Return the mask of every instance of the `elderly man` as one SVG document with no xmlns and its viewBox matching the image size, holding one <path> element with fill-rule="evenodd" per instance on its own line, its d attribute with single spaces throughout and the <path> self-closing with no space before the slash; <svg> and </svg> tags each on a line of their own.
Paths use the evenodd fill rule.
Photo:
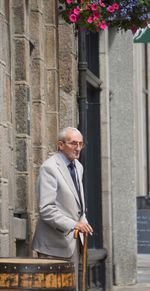
<svg viewBox="0 0 150 291">
<path fill-rule="evenodd" d="M 85 207 L 83 187 L 82 183 L 83 167 L 78 160 L 80 155 L 80 153 L 84 146 L 82 135 L 78 129 L 71 127 L 67 127 L 60 132 L 58 138 L 58 151 L 44 162 L 41 167 L 38 182 L 38 193 L 39 219 L 37 223 L 35 233 L 33 239 L 32 247 L 38 254 L 38 258 L 56 258 L 68 260 L 75 263 L 76 278 L 78 283 L 78 267 L 80 251 L 80 246 L 82 239 L 83 233 L 89 234 L 93 232 L 93 228 L 89 225 L 85 215 Z M 74 231 L 75 229 L 79 230 L 79 238 L 74 240 Z"/>
</svg>

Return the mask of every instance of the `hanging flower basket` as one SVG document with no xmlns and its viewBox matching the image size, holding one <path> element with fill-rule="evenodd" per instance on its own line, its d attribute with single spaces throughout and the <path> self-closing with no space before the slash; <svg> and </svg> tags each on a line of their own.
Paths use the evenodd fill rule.
<svg viewBox="0 0 150 291">
<path fill-rule="evenodd" d="M 150 0 L 106 0 L 59 0 L 59 2 L 63 4 L 63 8 L 61 12 L 62 16 L 68 24 L 72 24 L 72 23 L 76 24 L 77 29 L 80 28 L 87 29 L 96 32 L 100 30 L 104 30 L 108 27 L 115 27 L 119 29 L 127 30 L 131 30 L 135 33 L 137 29 L 146 27 L 150 21 Z"/>
</svg>

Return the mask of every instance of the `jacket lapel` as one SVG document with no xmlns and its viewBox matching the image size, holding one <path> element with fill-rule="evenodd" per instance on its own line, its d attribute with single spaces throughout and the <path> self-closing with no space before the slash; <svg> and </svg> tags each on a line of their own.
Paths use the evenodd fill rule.
<svg viewBox="0 0 150 291">
<path fill-rule="evenodd" d="M 84 194 L 83 188 L 82 177 L 81 170 L 77 161 L 75 159 L 75 165 L 77 170 L 79 182 L 80 189 L 81 203 L 82 201 L 83 212 L 85 209 Z"/>
<path fill-rule="evenodd" d="M 80 205 L 80 202 L 78 194 L 75 187 L 71 176 L 67 167 L 65 163 L 60 156 L 58 152 L 58 155 L 56 152 L 55 156 L 56 162 L 59 170 L 65 181 L 74 195 L 79 205 Z M 80 186 L 81 188 L 81 185 Z"/>
</svg>

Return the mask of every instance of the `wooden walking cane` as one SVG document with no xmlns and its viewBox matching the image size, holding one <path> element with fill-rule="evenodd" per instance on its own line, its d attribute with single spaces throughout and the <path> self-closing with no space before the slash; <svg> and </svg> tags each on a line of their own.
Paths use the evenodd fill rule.
<svg viewBox="0 0 150 291">
<path fill-rule="evenodd" d="M 84 232 L 83 250 L 82 263 L 82 291 L 85 291 L 86 287 L 86 276 L 87 260 L 87 236 Z M 79 234 L 79 230 L 77 229 L 75 229 L 74 234 L 74 238 L 77 239 Z"/>
</svg>

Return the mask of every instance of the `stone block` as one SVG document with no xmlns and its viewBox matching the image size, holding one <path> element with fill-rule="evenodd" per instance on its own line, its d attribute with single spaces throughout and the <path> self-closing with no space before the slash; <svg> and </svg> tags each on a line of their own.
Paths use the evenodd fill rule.
<svg viewBox="0 0 150 291">
<path fill-rule="evenodd" d="M 24 172 L 28 171 L 27 170 L 27 142 L 26 138 L 17 137 L 16 140 L 16 165 L 17 171 Z"/>
<path fill-rule="evenodd" d="M 3 257 L 8 257 L 10 256 L 9 249 L 9 234 L 7 233 L 0 233 L 0 256 Z"/>
<path fill-rule="evenodd" d="M 25 34 L 26 23 L 25 22 L 26 19 L 25 14 L 25 1 L 24 1 L 17 0 L 13 1 L 13 13 L 14 19 L 13 17 L 14 21 L 14 33 L 17 34 Z"/>
<path fill-rule="evenodd" d="M 48 24 L 56 25 L 57 23 L 56 24 L 57 19 L 56 15 L 57 11 L 57 1 L 55 0 L 44 0 L 43 2 L 44 10 L 43 8 L 45 23 Z"/>
<path fill-rule="evenodd" d="M 17 173 L 16 178 L 16 195 L 15 204 L 15 208 L 17 212 L 26 212 L 27 210 L 27 201 L 28 185 L 28 175 L 26 174 Z"/>
<path fill-rule="evenodd" d="M 4 230 L 8 230 L 9 228 L 9 209 L 8 211 L 9 206 L 8 191 L 8 180 L 1 179 L 0 182 L 0 229 Z"/>
<path fill-rule="evenodd" d="M 31 66 L 31 73 L 32 79 L 31 77 L 32 91 L 32 95 L 33 101 L 36 100 L 36 101 L 38 100 L 45 101 L 44 82 L 44 63 L 42 60 L 34 59 Z"/>
<path fill-rule="evenodd" d="M 76 115 L 75 113 L 73 97 L 71 95 L 64 93 L 66 92 L 61 91 L 60 94 L 60 123 L 59 121 L 60 125 L 61 128 L 66 127 L 73 124 L 74 123 L 75 115 Z"/>
<path fill-rule="evenodd" d="M 15 80 L 18 81 L 28 81 L 28 77 L 27 79 L 28 74 L 27 70 L 29 69 L 28 64 L 29 53 L 29 49 L 27 41 L 25 38 L 17 38 L 19 39 L 15 39 Z"/>
<path fill-rule="evenodd" d="M 46 131 L 45 133 L 46 127 L 45 110 L 45 104 L 36 102 L 38 103 L 33 103 L 33 124 L 34 132 L 33 141 L 33 145 L 39 146 L 47 144 L 46 143 Z"/>
<path fill-rule="evenodd" d="M 6 19 L 7 18 L 7 14 L 6 16 L 5 14 L 5 8 L 4 11 L 0 13 L 0 37 L 1 41 L 0 50 L 0 61 L 2 61 L 5 65 L 7 61 L 8 62 L 8 60 L 7 56 L 11 57 L 10 56 L 10 46 L 9 39 L 10 41 L 9 37 L 10 37 L 9 25 Z M 10 60 L 9 58 L 9 62 L 10 64 Z M 6 6 L 7 8 L 7 3 Z M 5 19 L 5 15 L 6 17 Z M 7 64 L 8 67 L 8 63 Z M 9 67 L 10 69 L 10 66 Z"/>
<path fill-rule="evenodd" d="M 77 94 L 78 90 L 78 76 L 79 78 L 78 73 L 78 63 L 76 57 L 75 59 L 75 55 L 72 55 L 72 91 L 76 92 Z"/>
<path fill-rule="evenodd" d="M 46 136 L 47 138 L 48 152 L 52 152 L 56 151 L 57 147 L 57 142 L 58 126 L 58 114 L 56 113 L 47 112 L 46 114 L 47 126 Z"/>
<path fill-rule="evenodd" d="M 5 89 L 5 66 L 4 68 L 3 64 L 0 63 L 0 121 L 1 123 L 6 122 L 6 101 L 5 99 L 6 97 L 4 93 L 5 92 L 4 87 Z"/>
<path fill-rule="evenodd" d="M 33 160 L 34 166 L 39 167 L 42 163 L 47 157 L 46 152 L 47 154 L 46 147 L 42 147 L 34 146 L 33 149 Z"/>
<path fill-rule="evenodd" d="M 5 162 L 5 168 L 8 168 L 7 170 L 8 172 L 8 186 L 9 200 L 9 204 L 10 206 L 13 205 L 14 201 L 15 185 L 16 181 L 15 180 L 15 171 L 14 154 L 14 129 L 12 125 L 8 123 L 8 131 L 7 135 L 8 143 L 7 155 L 8 161 L 8 166 L 6 167 L 6 159 Z"/>
<path fill-rule="evenodd" d="M 14 158 L 14 154 L 12 150 L 10 150 L 10 154 L 9 155 L 10 157 L 9 162 L 9 166 L 8 181 L 8 187 L 9 199 L 9 203 L 10 207 L 13 207 L 14 203 L 14 196 L 16 192 L 16 178 L 15 173 L 16 175 L 15 171 Z"/>
<path fill-rule="evenodd" d="M 73 79 L 72 71 L 73 67 L 73 55 L 72 57 L 71 53 L 67 55 L 66 53 L 61 53 L 61 55 L 59 55 L 59 65 L 60 85 L 66 93 L 70 93 L 72 91 Z"/>
<path fill-rule="evenodd" d="M 6 124 L 8 122 L 12 122 L 12 102 L 11 97 L 12 99 L 11 91 L 10 82 L 11 84 L 10 78 L 10 74 L 7 74 L 6 71 L 6 67 L 0 65 L 0 82 L 1 86 L 0 90 L 0 94 L 2 94 L 0 97 L 0 120 L 1 122 Z"/>
<path fill-rule="evenodd" d="M 10 75 L 6 74 L 5 75 L 5 83 L 4 92 L 6 107 L 6 116 L 7 122 L 11 123 L 12 121 L 12 99 L 11 88 L 11 84 Z"/>
<path fill-rule="evenodd" d="M 38 212 L 37 197 L 38 197 L 37 190 L 37 185 L 39 173 L 39 170 L 40 166 L 34 166 L 33 170 L 32 181 L 32 199 L 31 197 L 32 203 L 32 209 L 34 212 L 34 216 L 36 211 L 37 212 Z"/>
<path fill-rule="evenodd" d="M 8 142 L 9 148 L 11 148 L 12 151 L 14 147 L 14 141 L 15 129 L 14 129 L 12 124 L 8 122 L 7 124 L 8 132 Z M 10 162 L 13 163 L 13 161 L 11 158 Z"/>
<path fill-rule="evenodd" d="M 75 32 L 73 26 L 68 25 L 64 24 L 65 25 L 59 25 L 59 52 L 61 53 L 65 53 L 67 54 L 71 52 L 77 56 L 78 46 L 77 37 L 75 37 Z"/>
<path fill-rule="evenodd" d="M 0 61 L 6 66 L 6 70 L 10 72 L 10 43 L 10 38 L 9 25 L 7 21 L 6 20 L 4 15 L 0 13 L 0 38 L 2 41 L 1 40 L 0 51 Z"/>
<path fill-rule="evenodd" d="M 32 54 L 32 58 L 39 58 L 44 59 L 44 30 L 43 17 L 41 13 L 39 11 L 35 10 L 31 10 L 30 15 L 30 38 L 33 43 L 34 47 Z"/>
<path fill-rule="evenodd" d="M 2 50 L 2 59 L 5 65 L 6 65 L 6 69 L 5 69 L 8 74 L 10 74 L 11 66 L 10 45 L 10 35 L 9 26 L 8 22 L 5 21 L 3 24 L 3 40 L 1 44 Z"/>
<path fill-rule="evenodd" d="M 9 22 L 10 16 L 9 1 L 10 0 L 3 0 L 0 2 L 4 2 L 4 11 L 5 17 L 7 22 Z"/>
<path fill-rule="evenodd" d="M 0 139 L 1 143 L 0 150 L 0 169 L 1 177 L 6 179 L 8 178 L 9 166 L 9 155 L 8 138 L 8 130 L 7 126 L 3 125 L 0 125 Z"/>
<path fill-rule="evenodd" d="M 16 106 L 16 129 L 17 133 L 27 134 L 30 135 L 31 119 L 31 98 L 30 91 L 29 87 L 25 84 L 17 84 L 15 88 Z"/>
<path fill-rule="evenodd" d="M 0 3 L 0 14 L 6 15 L 5 14 L 5 4 L 6 0 L 1 0 Z"/>
<path fill-rule="evenodd" d="M 5 40 L 3 46 L 3 54 L 5 57 L 5 61 L 4 59 L 6 66 L 6 74 L 8 75 L 7 78 L 10 77 L 11 71 L 11 55 L 10 55 L 11 53 L 9 48 L 10 46 L 10 39 L 9 28 L 9 24 L 6 22 L 4 25 Z"/>
<path fill-rule="evenodd" d="M 46 56 L 45 57 L 46 65 L 47 69 L 56 69 L 57 67 L 57 48 L 56 50 L 57 44 L 56 29 L 53 27 L 46 27 L 45 45 L 45 52 Z"/>
<path fill-rule="evenodd" d="M 10 204 L 9 209 L 9 228 L 10 232 L 9 237 L 9 256 L 13 257 L 14 256 L 15 258 L 16 254 L 16 242 L 14 236 L 14 222 L 13 224 L 14 220 L 13 221 L 14 217 L 14 210 L 12 206 L 11 207 L 11 202 L 9 199 L 9 206 Z M 14 200 L 14 196 L 12 192 L 11 195 L 11 197 L 12 195 Z"/>
<path fill-rule="evenodd" d="M 26 219 L 22 219 L 20 218 L 14 217 L 14 237 L 19 240 L 25 240 L 27 237 L 27 221 Z"/>
<path fill-rule="evenodd" d="M 33 178 L 34 184 L 33 182 L 34 188 L 33 186 L 34 192 L 34 196 L 36 200 L 37 198 L 37 182 L 39 174 L 40 168 L 40 167 L 42 163 L 40 165 L 36 166 L 34 166 L 33 171 Z M 44 157 L 46 158 L 42 161 L 46 160 L 47 157 Z"/>
<path fill-rule="evenodd" d="M 34 11 L 40 11 L 42 14 L 43 8 L 43 1 L 39 0 L 32 0 L 30 3 L 31 10 Z"/>
<path fill-rule="evenodd" d="M 4 34 L 3 36 L 4 32 L 4 17 L 0 12 L 0 38 L 1 40 L 4 39 Z M 1 46 L 0 44 L 0 60 L 3 61 L 4 61 L 3 48 L 2 44 Z"/>
<path fill-rule="evenodd" d="M 65 92 L 70 94 L 70 95 L 75 92 L 78 92 L 78 65 L 75 55 L 71 54 L 71 53 L 67 55 L 66 53 L 62 53 L 64 54 L 60 54 L 59 61 L 59 72 L 60 82 L 60 86 Z"/>
<path fill-rule="evenodd" d="M 58 112 L 58 76 L 57 71 L 51 70 L 53 71 L 47 71 L 47 81 L 45 85 L 46 89 L 46 101 L 47 109 L 53 111 Z"/>
</svg>

